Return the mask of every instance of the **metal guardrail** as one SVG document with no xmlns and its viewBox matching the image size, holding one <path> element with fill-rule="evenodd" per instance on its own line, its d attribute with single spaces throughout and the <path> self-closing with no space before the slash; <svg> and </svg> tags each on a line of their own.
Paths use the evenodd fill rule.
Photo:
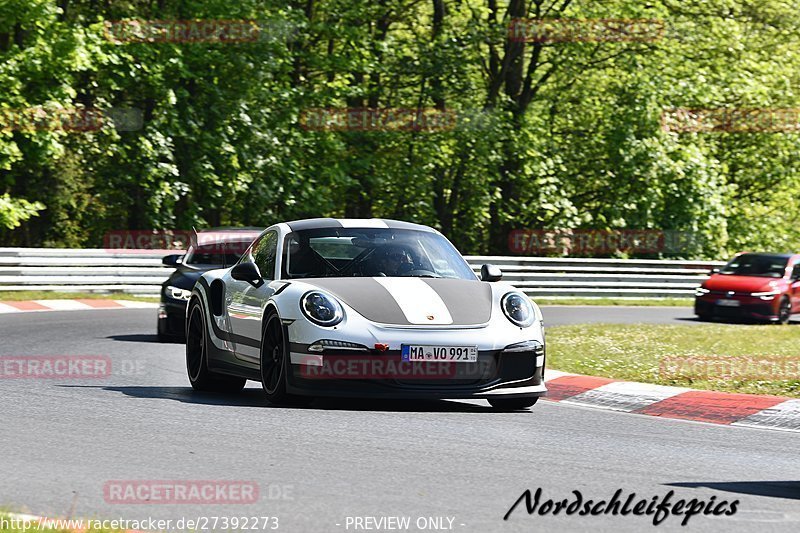
<svg viewBox="0 0 800 533">
<path fill-rule="evenodd" d="M 11 291 L 31 290 L 36 291 L 88 292 L 107 293 L 119 292 L 140 295 L 158 295 L 161 284 L 173 270 L 161 264 L 161 258 L 172 252 L 160 250 L 55 249 L 31 248 L 0 248 L 0 290 Z"/>
<path fill-rule="evenodd" d="M 696 287 L 707 278 L 711 268 L 721 266 L 723 262 L 698 261 L 590 259 L 574 258 L 539 258 L 492 256 L 466 256 L 467 260 L 477 273 L 483 263 L 494 263 L 504 271 L 504 280 L 513 284 L 530 296 L 569 297 L 655 298 L 692 296 Z M 112 292 L 146 295 L 157 295 L 161 284 L 173 270 L 161 265 L 161 258 L 172 251 L 143 250 L 0 248 L 0 290 L 13 291 L 28 290 L 49 291 Z"/>
<path fill-rule="evenodd" d="M 534 297 L 582 297 L 643 298 L 693 297 L 696 288 L 708 277 L 712 268 L 724 266 L 725 262 L 715 261 L 702 261 L 571 258 L 540 258 L 493 256 L 468 256 L 467 260 L 477 272 L 481 264 L 490 263 L 499 266 L 504 274 L 504 279 Z"/>
</svg>

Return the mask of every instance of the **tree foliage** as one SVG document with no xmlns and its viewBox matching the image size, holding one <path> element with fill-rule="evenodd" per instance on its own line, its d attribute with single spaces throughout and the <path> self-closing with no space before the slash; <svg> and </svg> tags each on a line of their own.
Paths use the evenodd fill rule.
<svg viewBox="0 0 800 533">
<path fill-rule="evenodd" d="M 277 221 L 315 216 L 392 217 L 434 225 L 468 253 L 508 253 L 507 234 L 515 228 L 657 229 L 689 232 L 700 238 L 683 256 L 716 258 L 739 249 L 798 249 L 800 240 L 794 230 L 800 210 L 799 134 L 791 131 L 674 132 L 662 128 L 662 113 L 672 108 L 798 108 L 798 11 L 778 0 L 608 0 L 206 0 L 5 0 L 0 9 L 0 241 L 3 245 L 98 246 L 106 230 L 272 224 Z M 116 42 L 109 37 L 106 22 L 130 20 L 252 20 L 259 25 L 258 39 L 244 42 Z M 429 131 L 316 130 L 302 127 L 304 113 L 321 108 L 438 109 L 458 116 L 453 128 Z M 663 21 L 663 34 L 649 40 L 548 40 L 527 43 L 509 39 L 509 24 L 519 19 L 645 19 Z M 1 123 L 18 110 L 59 107 L 82 110 L 116 110 L 98 129 L 27 128 Z M 118 110 L 134 110 L 132 122 L 126 125 Z"/>
</svg>

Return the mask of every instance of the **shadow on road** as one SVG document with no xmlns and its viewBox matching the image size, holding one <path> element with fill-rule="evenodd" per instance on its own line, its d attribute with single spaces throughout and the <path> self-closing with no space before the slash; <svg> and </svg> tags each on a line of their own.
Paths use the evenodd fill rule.
<svg viewBox="0 0 800 533">
<path fill-rule="evenodd" d="M 703 487 L 722 491 L 753 495 L 779 498 L 800 500 L 800 481 L 744 481 L 740 482 L 688 482 L 670 483 L 665 485 L 676 487 L 694 488 Z"/>
<path fill-rule="evenodd" d="M 711 324 L 734 325 L 751 325 L 751 326 L 776 324 L 773 323 L 748 319 L 724 319 L 702 320 L 695 316 L 696 317 L 677 317 L 674 319 L 678 321 L 691 322 L 701 324 Z M 792 324 L 800 324 L 800 318 L 792 318 L 789 323 Z"/>
<path fill-rule="evenodd" d="M 92 388 L 119 393 L 135 398 L 150 399 L 167 399 L 187 403 L 205 405 L 223 405 L 245 407 L 288 408 L 270 404 L 266 399 L 262 390 L 255 388 L 247 388 L 240 392 L 231 394 L 198 392 L 189 387 L 110 386 L 58 385 L 69 388 Z M 416 412 L 449 412 L 474 413 L 495 412 L 490 406 L 444 400 L 392 400 L 317 398 L 307 403 L 294 407 L 288 407 L 293 409 L 305 409 L 351 411 Z M 527 409 L 516 413 L 527 413 Z"/>
<path fill-rule="evenodd" d="M 119 335 L 110 335 L 105 338 L 117 341 L 130 342 L 146 342 L 159 343 L 157 335 L 153 334 L 123 334 Z"/>
<path fill-rule="evenodd" d="M 91 388 L 120 393 L 132 397 L 144 399 L 166 399 L 195 404 L 206 405 L 225 405 L 245 407 L 269 407 L 268 403 L 260 389 L 245 389 L 239 393 L 207 393 L 194 391 L 191 387 L 159 387 L 137 386 L 100 386 L 78 385 L 58 385 L 67 388 Z"/>
<path fill-rule="evenodd" d="M 351 411 L 414 412 L 446 412 L 479 413 L 495 411 L 489 406 L 443 400 L 389 400 L 357 399 L 326 399 L 315 399 L 310 406 L 314 408 L 324 410 Z"/>
<path fill-rule="evenodd" d="M 682 322 L 689 322 L 695 324 L 722 325 L 742 325 L 746 326 L 765 325 L 765 323 L 744 319 L 727 319 L 723 320 L 719 319 L 712 319 L 704 320 L 695 316 L 693 317 L 676 317 L 675 320 Z"/>
<path fill-rule="evenodd" d="M 117 341 L 128 342 L 142 342 L 147 343 L 170 344 L 185 344 L 184 340 L 179 336 L 165 338 L 162 342 L 155 334 L 122 334 L 120 335 L 112 335 L 105 337 L 105 338 Z"/>
</svg>

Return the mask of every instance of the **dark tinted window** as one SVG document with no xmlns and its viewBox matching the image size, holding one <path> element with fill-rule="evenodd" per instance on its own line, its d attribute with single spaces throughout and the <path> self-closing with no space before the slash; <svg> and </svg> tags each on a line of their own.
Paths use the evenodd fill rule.
<svg viewBox="0 0 800 533">
<path fill-rule="evenodd" d="M 263 236 L 254 244 L 252 252 L 253 260 L 258 267 L 263 278 L 267 280 L 272 280 L 274 276 L 278 237 L 277 232 L 271 231 Z"/>
<path fill-rule="evenodd" d="M 284 249 L 282 275 L 285 279 L 317 277 L 365 277 L 380 276 L 438 277 L 475 280 L 476 276 L 458 251 L 441 235 L 430 232 L 400 229 L 327 228 L 295 231 L 284 238 Z"/>
<path fill-rule="evenodd" d="M 212 244 L 206 246 L 192 247 L 188 250 L 184 262 L 185 264 L 194 265 L 230 266 L 234 264 L 238 261 L 240 254 L 228 252 L 222 244 Z"/>
<path fill-rule="evenodd" d="M 791 277 L 796 280 L 800 278 L 800 260 L 796 260 L 794 263 L 792 272 Z"/>
<path fill-rule="evenodd" d="M 767 254 L 742 254 L 729 262 L 719 273 L 729 275 L 750 276 L 773 277 L 779 278 L 784 276 L 789 257 L 783 255 Z"/>
</svg>

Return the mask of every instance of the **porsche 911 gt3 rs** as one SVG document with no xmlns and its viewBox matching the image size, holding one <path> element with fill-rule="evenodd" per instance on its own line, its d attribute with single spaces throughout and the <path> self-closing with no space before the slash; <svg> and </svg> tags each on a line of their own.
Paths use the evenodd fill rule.
<svg viewBox="0 0 800 533">
<path fill-rule="evenodd" d="M 186 364 L 191 385 L 197 390 L 238 391 L 250 380 L 259 381 L 272 404 L 290 403 L 309 397 L 441 399 L 486 398 L 497 409 L 521 409 L 533 405 L 546 391 L 544 383 L 545 340 L 541 311 L 526 295 L 500 280 L 502 273 L 493 265 L 483 265 L 480 280 L 452 244 L 435 229 L 411 223 L 379 219 L 312 219 L 277 224 L 263 231 L 233 267 L 205 272 L 192 290 L 187 313 Z"/>
</svg>

